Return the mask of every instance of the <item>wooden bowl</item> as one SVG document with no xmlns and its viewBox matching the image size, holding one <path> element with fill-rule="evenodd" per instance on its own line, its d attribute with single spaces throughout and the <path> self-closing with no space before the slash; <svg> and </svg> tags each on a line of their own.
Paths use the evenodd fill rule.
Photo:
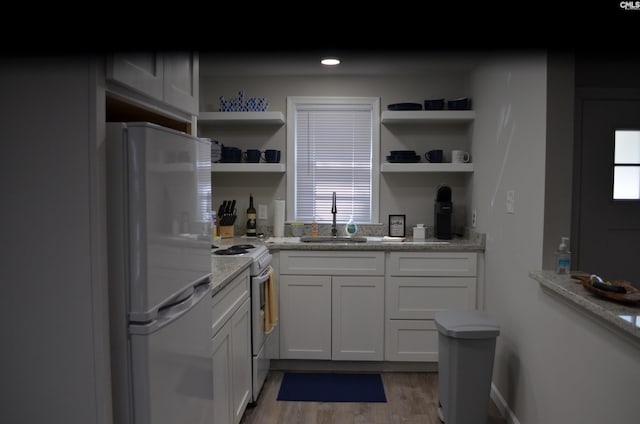
<svg viewBox="0 0 640 424">
<path fill-rule="evenodd" d="M 586 275 L 571 275 L 571 278 L 577 280 L 589 291 L 601 297 L 623 303 L 636 305 L 640 304 L 640 290 L 637 289 L 627 281 L 617 280 L 608 281 L 613 285 L 624 287 L 628 292 L 624 294 L 611 292 L 599 289 L 592 286 L 590 276 Z"/>
</svg>

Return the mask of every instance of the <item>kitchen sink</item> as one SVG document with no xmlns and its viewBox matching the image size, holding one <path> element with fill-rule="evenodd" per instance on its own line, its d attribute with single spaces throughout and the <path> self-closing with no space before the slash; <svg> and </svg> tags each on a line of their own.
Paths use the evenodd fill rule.
<svg viewBox="0 0 640 424">
<path fill-rule="evenodd" d="M 367 241 L 367 237 L 353 236 L 352 237 L 346 236 L 303 236 L 299 238 L 301 242 L 327 243 L 334 242 L 341 242 L 362 243 Z"/>
</svg>

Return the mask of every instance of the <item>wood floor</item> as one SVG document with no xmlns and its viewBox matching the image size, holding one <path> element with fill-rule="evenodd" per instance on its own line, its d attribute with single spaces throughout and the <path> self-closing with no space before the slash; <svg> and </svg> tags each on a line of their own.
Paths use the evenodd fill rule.
<svg viewBox="0 0 640 424">
<path fill-rule="evenodd" d="M 284 373 L 280 371 L 270 371 L 256 405 L 248 407 L 240 424 L 349 424 L 353 423 L 372 424 L 440 424 L 437 411 L 438 403 L 438 374 L 423 372 L 385 372 L 381 373 L 387 399 L 387 403 L 356 403 L 340 402 L 336 403 L 316 402 L 293 402 L 276 400 L 279 389 Z M 487 424 L 506 424 L 506 420 L 501 417 L 495 405 L 490 402 Z"/>
</svg>

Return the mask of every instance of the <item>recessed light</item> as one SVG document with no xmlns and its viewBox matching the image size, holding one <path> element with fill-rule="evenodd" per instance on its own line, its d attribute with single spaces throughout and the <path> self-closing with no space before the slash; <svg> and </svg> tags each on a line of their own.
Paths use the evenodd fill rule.
<svg viewBox="0 0 640 424">
<path fill-rule="evenodd" d="M 321 60 L 322 65 L 333 66 L 340 64 L 340 60 L 336 58 L 325 58 Z"/>
</svg>

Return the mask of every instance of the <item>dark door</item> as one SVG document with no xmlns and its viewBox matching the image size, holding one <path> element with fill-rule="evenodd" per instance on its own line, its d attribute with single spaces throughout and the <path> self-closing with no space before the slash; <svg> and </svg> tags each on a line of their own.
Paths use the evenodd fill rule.
<svg viewBox="0 0 640 424">
<path fill-rule="evenodd" d="M 578 245 L 574 246 L 576 263 L 572 268 L 599 275 L 610 280 L 620 279 L 630 281 L 640 289 L 640 201 L 637 186 L 640 173 L 640 145 L 634 154 L 633 145 L 629 151 L 627 143 L 622 143 L 624 136 L 640 134 L 640 100 L 598 99 L 582 99 L 581 104 L 581 120 L 579 124 L 579 142 L 577 162 L 578 169 L 577 200 L 575 213 L 578 235 Z"/>
</svg>

